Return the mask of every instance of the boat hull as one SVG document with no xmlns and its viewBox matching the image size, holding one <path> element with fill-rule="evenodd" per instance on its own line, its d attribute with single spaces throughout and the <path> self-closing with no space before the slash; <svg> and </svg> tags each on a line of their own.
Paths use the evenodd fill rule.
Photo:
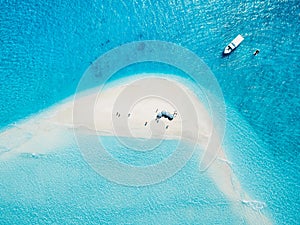
<svg viewBox="0 0 300 225">
<path fill-rule="evenodd" d="M 224 55 L 228 55 L 229 54 L 235 49 L 239 46 L 244 39 L 242 35 L 239 34 L 236 38 L 231 41 L 231 43 L 226 46 L 223 52 Z"/>
</svg>

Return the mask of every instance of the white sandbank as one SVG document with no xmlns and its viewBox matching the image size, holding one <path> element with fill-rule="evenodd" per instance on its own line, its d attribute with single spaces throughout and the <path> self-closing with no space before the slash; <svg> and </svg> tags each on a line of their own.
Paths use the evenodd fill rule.
<svg viewBox="0 0 300 225">
<path fill-rule="evenodd" d="M 102 135 L 115 135 L 128 137 L 147 138 L 159 136 L 163 133 L 165 139 L 178 139 L 182 137 L 183 129 L 187 129 L 185 139 L 189 139 L 195 141 L 194 134 L 198 134 L 196 142 L 204 149 L 206 148 L 213 126 L 210 116 L 205 107 L 193 93 L 185 86 L 177 81 L 168 79 L 148 76 L 147 80 L 148 88 L 162 84 L 169 85 L 168 91 L 178 92 L 178 86 L 187 94 L 184 96 L 176 96 L 177 100 L 176 105 L 167 99 L 163 99 L 158 96 L 153 95 L 135 102 L 127 101 L 131 104 L 128 111 L 124 111 L 124 107 L 116 105 L 117 100 L 126 88 L 136 95 L 142 96 L 146 88 L 142 85 L 123 84 L 106 89 L 99 94 L 100 87 L 96 88 L 87 91 L 76 98 L 76 104 L 80 105 L 80 112 L 74 116 L 78 117 L 74 121 L 73 114 L 74 98 L 70 98 L 62 103 L 57 105 L 10 128 L 0 133 L 0 160 L 6 160 L 21 153 L 38 154 L 45 154 L 55 148 L 76 143 L 74 138 L 64 133 L 71 128 L 86 130 L 81 128 L 83 127 Z M 235 177 L 226 157 L 225 151 L 221 148 L 217 156 L 220 160 L 214 160 L 207 172 L 220 190 L 228 200 L 233 203 L 233 210 L 246 220 L 248 224 L 271 224 L 270 220 L 259 211 L 255 211 L 241 201 L 252 201 L 243 190 Z M 198 125 L 193 124 L 197 121 L 192 122 L 188 121 L 189 115 L 182 116 L 180 108 L 187 100 L 188 97 L 195 109 L 198 119 Z M 160 126 L 150 126 L 151 123 L 155 125 L 156 113 L 165 110 L 172 113 L 177 110 L 177 116 L 171 121 L 164 118 L 159 121 Z M 122 128 L 116 131 L 115 123 L 121 118 L 126 118 L 130 132 Z M 90 105 L 94 106 L 94 118 L 92 119 L 85 116 L 85 110 L 89 110 Z M 216 139 L 216 143 L 222 142 Z M 193 119 L 193 114 L 189 116 Z"/>
</svg>

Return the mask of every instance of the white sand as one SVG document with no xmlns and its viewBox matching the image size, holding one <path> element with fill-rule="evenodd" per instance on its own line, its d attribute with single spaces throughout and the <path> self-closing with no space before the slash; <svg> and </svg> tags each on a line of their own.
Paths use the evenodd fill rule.
<svg viewBox="0 0 300 225">
<path fill-rule="evenodd" d="M 199 120 L 198 127 L 193 123 L 188 123 L 195 125 L 184 128 L 190 131 L 185 133 L 188 139 L 193 139 L 195 133 L 199 131 L 198 142 L 204 147 L 211 133 L 212 125 L 210 118 L 205 108 L 198 100 L 191 91 L 181 84 L 177 82 L 159 78 L 152 78 L 142 81 L 142 85 L 130 84 L 123 85 L 111 88 L 104 91 L 100 92 L 98 87 L 89 91 L 81 97 L 77 98 L 77 104 L 80 105 L 80 111 L 77 118 L 73 120 L 73 102 L 69 102 L 61 106 L 54 116 L 50 120 L 55 123 L 77 127 L 82 126 L 98 132 L 103 135 L 115 135 L 128 137 L 130 136 L 138 138 L 149 138 L 151 134 L 155 136 L 155 129 L 151 130 L 149 125 L 144 127 L 145 122 L 149 123 L 155 121 L 157 113 L 163 110 L 173 113 L 174 111 L 178 112 L 176 118 L 171 121 L 165 118 L 158 121 L 164 124 L 164 128 L 168 125 L 170 126 L 166 129 L 164 138 L 173 139 L 181 138 L 182 130 L 182 124 L 188 122 L 183 120 L 180 113 L 180 106 L 185 104 L 187 97 L 193 103 Z M 186 94 L 185 98 L 179 99 L 176 106 L 171 100 L 164 99 L 159 96 L 149 96 L 143 99 L 143 94 L 145 90 L 144 86 L 150 90 L 159 84 L 164 86 L 168 85 L 168 90 L 175 93 L 178 92 L 178 87 L 183 90 Z M 130 89 L 128 96 L 133 95 L 139 95 L 142 97 L 136 102 L 128 99 L 129 110 L 124 111 L 124 109 L 116 103 L 118 98 L 123 94 L 124 89 Z M 121 133 L 117 133 L 116 128 L 118 120 L 126 118 L 131 134 L 121 129 L 120 130 Z M 89 110 L 89 105 L 93 105 L 94 114 L 94 118 L 90 118 L 84 115 L 89 115 L 84 111 Z M 192 117 L 186 112 L 185 120 Z M 116 117 L 117 112 L 122 116 Z"/>
<path fill-rule="evenodd" d="M 193 116 L 185 113 L 184 117 L 180 107 L 186 103 L 187 99 L 181 96 L 176 96 L 178 102 L 175 106 L 174 102 L 163 99 L 158 96 L 151 96 L 135 102 L 128 100 L 129 110 L 124 110 L 124 107 L 116 105 L 117 100 L 125 89 L 130 89 L 134 95 L 139 95 L 143 96 L 146 87 L 142 85 L 133 85 L 127 84 L 110 88 L 104 91 L 99 94 L 99 88 L 90 90 L 77 99 L 75 103 L 81 106 L 79 112 L 75 115 L 76 119 L 73 118 L 73 112 L 74 100 L 70 99 L 52 108 L 45 112 L 33 117 L 17 126 L 6 130 L 0 134 L 0 150 L 6 149 L 8 151 L 0 154 L 0 160 L 4 160 L 21 153 L 40 154 L 44 154 L 56 147 L 61 147 L 69 142 L 74 142 L 73 138 L 63 134 L 65 130 L 71 128 L 81 129 L 83 127 L 87 128 L 91 131 L 96 131 L 102 135 L 114 135 L 130 137 L 148 138 L 157 136 L 170 139 L 177 139 L 182 137 L 182 132 L 185 132 L 185 139 L 195 141 L 205 149 L 211 134 L 212 128 L 212 122 L 208 113 L 204 106 L 192 92 L 185 86 L 175 81 L 152 77 L 147 80 L 148 88 L 159 85 L 169 85 L 168 90 L 175 93 L 179 91 L 176 88 L 180 87 L 193 104 L 198 117 L 198 127 L 195 121 L 189 121 Z M 217 186 L 233 204 L 234 211 L 238 213 L 246 220 L 248 224 L 271 224 L 267 217 L 249 207 L 242 203 L 242 201 L 252 201 L 243 190 L 234 175 L 230 165 L 226 161 L 226 155 L 222 148 L 218 153 L 218 157 L 224 160 L 215 160 L 207 171 Z M 172 122 L 165 119 L 159 121 L 159 126 L 155 127 L 156 109 L 159 112 L 163 110 L 171 112 L 177 111 L 179 113 Z M 123 129 L 118 124 L 119 119 L 126 119 L 128 124 L 129 130 Z M 83 115 L 89 115 L 90 105 L 94 105 L 94 119 Z M 116 116 L 117 112 L 120 113 L 120 117 Z M 217 144 L 221 140 L 214 140 Z M 197 134 L 197 141 L 194 134 Z"/>
</svg>

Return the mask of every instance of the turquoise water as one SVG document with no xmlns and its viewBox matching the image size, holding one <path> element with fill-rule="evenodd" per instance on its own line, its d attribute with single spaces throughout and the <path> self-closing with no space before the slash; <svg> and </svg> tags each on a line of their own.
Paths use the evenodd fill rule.
<svg viewBox="0 0 300 225">
<path fill-rule="evenodd" d="M 298 212 L 300 205 L 299 113 L 300 106 L 299 99 L 300 46 L 299 42 L 300 6 L 298 1 L 250 1 L 236 2 L 216 1 L 133 1 L 50 1 L 0 1 L 0 72 L 0 125 L 2 129 L 17 121 L 46 108 L 73 94 L 83 73 L 94 60 L 110 49 L 132 41 L 153 39 L 173 42 L 194 51 L 210 67 L 220 83 L 228 109 L 228 126 L 224 145 L 234 170 L 246 191 L 255 199 L 265 202 L 267 206 L 264 210 L 276 224 L 297 224 L 300 219 Z M 243 220 L 232 211 L 230 204 L 205 175 L 198 173 L 196 156 L 175 176 L 161 184 L 142 188 L 125 187 L 109 182 L 92 171 L 82 159 L 75 145 L 66 149 L 56 149 L 53 153 L 35 157 L 26 154 L 8 162 L 0 162 L 0 224 L 21 224 L 84 223 L 138 223 L 159 224 L 162 220 L 169 224 L 244 224 Z M 240 32 L 246 39 L 239 48 L 227 58 L 221 54 L 225 45 Z M 257 48 L 262 51 L 254 58 L 252 53 Z M 156 71 L 152 68 L 154 72 L 170 72 L 169 68 L 161 68 L 169 71 Z M 116 154 L 119 149 L 116 144 Z"/>
<path fill-rule="evenodd" d="M 229 202 L 224 198 L 206 175 L 200 175 L 196 169 L 198 164 L 197 155 L 176 175 L 171 179 L 158 185 L 138 188 L 119 185 L 109 182 L 97 174 L 83 161 L 81 154 L 73 148 L 66 149 L 48 154 L 37 159 L 24 155 L 5 164 L 0 164 L 1 172 L 1 180 L 5 179 L 0 195 L 1 200 L 0 204 L 2 224 L 79 224 L 83 223 L 96 224 L 130 224 L 134 223 L 159 224 L 163 221 L 169 224 L 197 224 L 206 222 L 210 224 L 232 224 L 241 221 L 232 211 Z M 172 151 L 173 141 L 167 141 L 160 150 Z M 108 143 L 109 147 L 118 142 L 109 138 Z M 123 149 L 115 149 L 114 155 L 120 153 Z M 8 174 L 14 174 L 13 178 Z"/>
</svg>

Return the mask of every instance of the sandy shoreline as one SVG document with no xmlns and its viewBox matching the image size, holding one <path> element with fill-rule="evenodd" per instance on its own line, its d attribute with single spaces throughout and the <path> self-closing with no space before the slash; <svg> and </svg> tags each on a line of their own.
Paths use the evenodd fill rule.
<svg viewBox="0 0 300 225">
<path fill-rule="evenodd" d="M 120 136 L 138 138 L 151 138 L 176 139 L 183 138 L 197 143 L 205 150 L 210 138 L 213 126 L 210 116 L 205 107 L 193 93 L 185 86 L 177 81 L 155 77 L 146 78 L 145 82 L 137 85 L 128 83 L 109 88 L 99 93 L 99 87 L 87 91 L 75 99 L 70 99 L 31 119 L 22 123 L 16 127 L 6 130 L 0 134 L 0 144 L 2 149 L 6 149 L 0 156 L 0 160 L 4 160 L 21 153 L 45 154 L 54 146 L 62 146 L 75 140 L 63 135 L 64 130 L 72 128 L 79 129 L 83 127 L 97 134 L 112 136 Z M 230 201 L 235 203 L 236 210 L 244 217 L 249 224 L 272 224 L 261 212 L 256 212 L 241 203 L 242 200 L 251 201 L 236 179 L 230 166 L 226 161 L 227 160 L 225 152 L 221 147 L 216 157 L 223 159 L 214 161 L 207 171 L 212 179 L 220 190 Z M 149 93 L 153 87 L 173 93 L 175 103 L 169 99 L 160 97 L 159 93 L 142 99 L 142 97 L 145 93 Z M 157 114 L 164 110 L 171 113 L 177 112 L 176 117 L 171 121 L 165 118 L 156 121 Z M 17 134 L 18 141 L 8 141 Z M 80 106 L 74 114 L 73 108 L 75 104 Z M 194 113 L 186 106 L 194 106 Z M 128 96 L 123 100 L 117 100 L 123 95 Z M 195 118 L 195 114 L 199 120 L 191 121 L 191 118 Z M 215 139 L 216 144 L 222 141 Z"/>
<path fill-rule="evenodd" d="M 164 130 L 164 138 L 173 139 L 177 139 L 181 137 L 182 129 L 182 124 L 187 122 L 187 118 L 182 118 L 180 111 L 176 105 L 167 99 L 164 99 L 159 96 L 148 96 L 145 98 L 141 94 L 141 100 L 138 96 L 138 101 L 130 100 L 126 103 L 130 106 L 126 111 L 123 106 L 118 104 L 117 99 L 126 91 L 130 89 L 130 94 L 139 95 L 138 93 L 145 92 L 144 86 L 134 84 L 125 84 L 111 88 L 99 93 L 99 87 L 89 91 L 89 94 L 84 94 L 83 96 L 76 99 L 80 111 L 73 115 L 74 102 L 68 102 L 60 107 L 50 121 L 64 125 L 75 126 L 83 126 L 91 130 L 95 130 L 99 133 L 105 135 L 109 134 L 114 135 L 137 138 L 151 138 L 151 133 L 156 136 L 158 130 L 154 127 L 150 128 L 150 123 L 155 121 L 157 114 L 164 110 L 171 113 L 177 112 L 176 118 L 171 121 L 164 118 L 160 119 L 158 124 L 163 124 Z M 174 81 L 170 82 L 165 79 L 157 78 L 150 78 L 142 82 L 148 86 L 150 92 L 152 87 L 161 84 L 162 86 L 169 85 L 168 91 L 176 92 L 178 87 L 186 93 L 186 97 L 190 98 L 199 118 L 199 129 L 198 142 L 204 146 L 210 134 L 212 127 L 212 123 L 208 114 L 204 107 L 197 99 L 190 90 L 181 84 Z M 131 132 L 119 130 L 122 133 L 115 133 L 117 124 L 121 119 L 125 119 Z M 191 126 L 186 128 L 192 133 L 198 133 L 197 126 Z M 90 113 L 86 111 L 93 105 L 93 118 L 87 117 Z M 186 99 L 181 99 L 177 102 L 181 105 L 185 105 Z M 192 117 L 188 111 L 186 117 Z M 191 139 L 194 135 L 186 137 Z M 79 115 L 74 120 L 74 115 Z M 124 104 L 123 100 L 120 104 Z M 165 129 L 166 125 L 169 128 Z M 146 121 L 147 125 L 145 126 Z"/>
</svg>

